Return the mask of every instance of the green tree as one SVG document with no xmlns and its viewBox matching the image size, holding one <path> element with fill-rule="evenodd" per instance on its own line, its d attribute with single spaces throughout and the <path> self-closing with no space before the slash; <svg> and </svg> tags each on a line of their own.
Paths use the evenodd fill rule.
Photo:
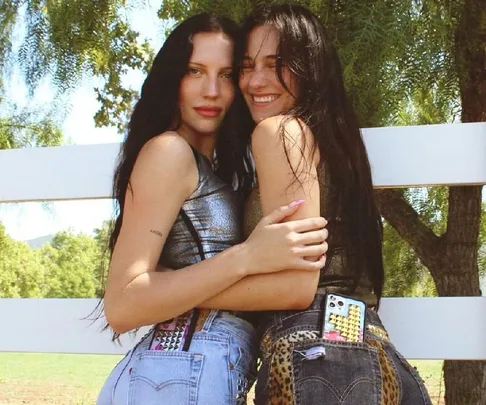
<svg viewBox="0 0 486 405">
<path fill-rule="evenodd" d="M 153 54 L 148 43 L 139 39 L 139 34 L 130 28 L 127 18 L 127 11 L 131 8 L 140 7 L 145 1 L 107 0 L 88 1 L 76 0 L 69 1 L 27 0 L 5 0 L 0 3 L 0 13 L 3 17 L 0 23 L 0 68 L 17 63 L 21 68 L 26 83 L 32 95 L 42 78 L 51 77 L 55 88 L 60 94 L 72 89 L 86 76 L 100 79 L 101 85 L 95 89 L 101 107 L 95 118 L 96 124 L 100 126 L 112 124 L 123 130 L 127 117 L 137 92 L 123 85 L 123 76 L 132 69 L 147 70 Z M 24 28 L 18 51 L 13 46 L 13 34 L 20 24 Z"/>
<path fill-rule="evenodd" d="M 98 254 L 96 242 L 92 237 L 82 234 L 75 234 L 69 231 L 64 231 L 56 234 L 50 244 L 43 245 L 38 251 L 42 259 L 43 266 L 45 267 L 46 277 L 48 281 L 45 298 L 86 298 L 95 296 L 97 284 L 96 275 L 97 262 Z"/>
<path fill-rule="evenodd" d="M 109 265 L 110 252 L 108 246 L 111 229 L 114 221 L 110 220 L 103 221 L 103 222 L 101 227 L 94 230 L 95 235 L 94 239 L 97 246 L 97 252 L 95 276 L 97 282 L 96 287 L 96 296 L 100 298 L 103 296 Z"/>
<path fill-rule="evenodd" d="M 486 121 L 486 51 L 483 45 L 486 37 L 486 10 L 483 0 L 392 0 L 388 1 L 376 0 L 302 0 L 298 2 L 312 9 L 327 27 L 339 50 L 343 63 L 346 84 L 364 127 L 403 124 L 404 120 L 413 124 L 449 122 L 458 117 L 463 122 Z M 89 74 L 103 79 L 104 87 L 97 89 L 102 106 L 96 117 L 97 125 L 103 125 L 117 121 L 122 129 L 134 93 L 121 85 L 121 76 L 128 68 L 147 68 L 152 52 L 129 27 L 120 12 L 126 5 L 124 1 L 109 0 L 94 2 L 55 2 L 18 0 L 0 3 L 0 12 L 7 17 L 0 24 L 3 61 L 21 56 L 27 81 L 33 89 L 45 72 L 54 76 L 57 88 L 61 91 L 71 87 L 82 75 Z M 404 190 L 379 190 L 377 196 L 382 213 L 395 232 L 409 244 L 410 248 L 395 256 L 416 267 L 417 261 L 406 261 L 404 255 L 413 251 L 418 259 L 429 270 L 439 296 L 479 296 L 478 262 L 480 249 L 481 186 L 443 188 L 439 213 L 430 215 L 419 208 L 430 204 L 431 192 L 427 192 L 424 198 Z M 482 384 L 486 371 L 486 362 L 457 362 L 445 361 L 446 404 L 477 405 L 486 403 L 486 392 Z M 217 12 L 238 20 L 255 5 L 268 2 L 263 0 L 183 0 L 166 0 L 161 5 L 159 17 L 180 20 L 201 10 Z M 9 46 L 12 27 L 22 17 L 27 28 L 24 43 L 19 54 L 14 54 Z"/>
<path fill-rule="evenodd" d="M 51 146 L 59 145 L 63 138 L 62 133 L 53 120 L 48 117 L 39 118 L 31 113 L 24 112 L 4 117 L 0 117 L 0 149 L 9 149 L 26 147 Z"/>
<path fill-rule="evenodd" d="M 26 243 L 13 240 L 6 234 L 4 226 L 0 223 L 0 298 L 17 298 L 42 297 L 43 293 L 42 287 L 44 283 L 44 272 L 39 259 Z"/>
</svg>

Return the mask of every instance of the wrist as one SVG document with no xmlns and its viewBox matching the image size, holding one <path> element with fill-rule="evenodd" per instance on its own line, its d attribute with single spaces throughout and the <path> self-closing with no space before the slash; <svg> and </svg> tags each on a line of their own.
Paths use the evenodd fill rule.
<svg viewBox="0 0 486 405">
<path fill-rule="evenodd" d="M 232 263 L 234 263 L 233 268 L 237 275 L 241 278 L 251 275 L 250 256 L 249 248 L 245 241 L 241 243 L 230 248 L 233 255 L 232 259 Z"/>
</svg>

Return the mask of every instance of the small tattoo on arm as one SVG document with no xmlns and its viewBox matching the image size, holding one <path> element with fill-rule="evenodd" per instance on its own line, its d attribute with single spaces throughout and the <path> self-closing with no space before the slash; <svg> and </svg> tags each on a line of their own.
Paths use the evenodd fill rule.
<svg viewBox="0 0 486 405">
<path fill-rule="evenodd" d="M 154 229 L 151 229 L 150 232 L 160 237 L 164 236 L 163 235 L 162 232 L 159 231 Z"/>
</svg>

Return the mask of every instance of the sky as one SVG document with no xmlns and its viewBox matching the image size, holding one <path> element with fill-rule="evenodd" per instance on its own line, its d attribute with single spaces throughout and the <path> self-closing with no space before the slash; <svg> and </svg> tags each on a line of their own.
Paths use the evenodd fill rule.
<svg viewBox="0 0 486 405">
<path fill-rule="evenodd" d="M 5 225 L 7 233 L 16 240 L 28 240 L 58 232 L 70 228 L 75 232 L 92 233 L 93 229 L 100 227 L 103 221 L 112 217 L 113 209 L 113 200 L 82 200 L 45 203 L 34 203 L 0 204 L 0 221 Z M 95 128 L 93 117 L 99 106 L 95 96 L 93 80 L 86 80 L 70 94 L 68 102 L 73 107 L 60 125 L 66 139 L 72 144 L 89 144 L 119 142 L 123 139 L 115 128 Z M 160 4 L 160 0 L 150 0 L 150 4 L 144 8 L 139 8 L 129 11 L 127 15 L 132 27 L 139 32 L 143 38 L 147 38 L 154 49 L 158 50 L 163 42 L 163 25 L 156 15 L 156 10 Z M 27 91 L 19 76 L 14 76 L 7 88 L 7 97 L 21 106 L 27 105 Z M 39 105 L 51 103 L 54 96 L 49 82 L 44 82 L 38 90 L 32 103 Z M 134 72 L 126 76 L 126 83 L 139 91 L 145 75 L 140 72 Z"/>
</svg>

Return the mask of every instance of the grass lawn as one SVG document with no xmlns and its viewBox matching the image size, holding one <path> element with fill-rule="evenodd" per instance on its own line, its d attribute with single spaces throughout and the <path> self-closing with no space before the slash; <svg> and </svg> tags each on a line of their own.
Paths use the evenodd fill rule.
<svg viewBox="0 0 486 405">
<path fill-rule="evenodd" d="M 91 405 L 95 403 L 97 394 L 106 377 L 122 356 L 116 355 L 93 355 L 59 354 L 5 353 L 0 353 L 0 405 L 7 405 L 27 404 L 32 405 L 60 404 L 65 405 Z"/>
<path fill-rule="evenodd" d="M 72 405 L 93 405 L 98 392 L 106 377 L 122 356 L 116 355 L 35 354 L 25 353 L 0 353 L 0 405 L 49 405 L 53 404 Z M 417 367 L 429 390 L 435 404 L 439 404 L 438 399 L 441 371 L 441 361 L 410 361 L 413 365 Z"/>
</svg>

